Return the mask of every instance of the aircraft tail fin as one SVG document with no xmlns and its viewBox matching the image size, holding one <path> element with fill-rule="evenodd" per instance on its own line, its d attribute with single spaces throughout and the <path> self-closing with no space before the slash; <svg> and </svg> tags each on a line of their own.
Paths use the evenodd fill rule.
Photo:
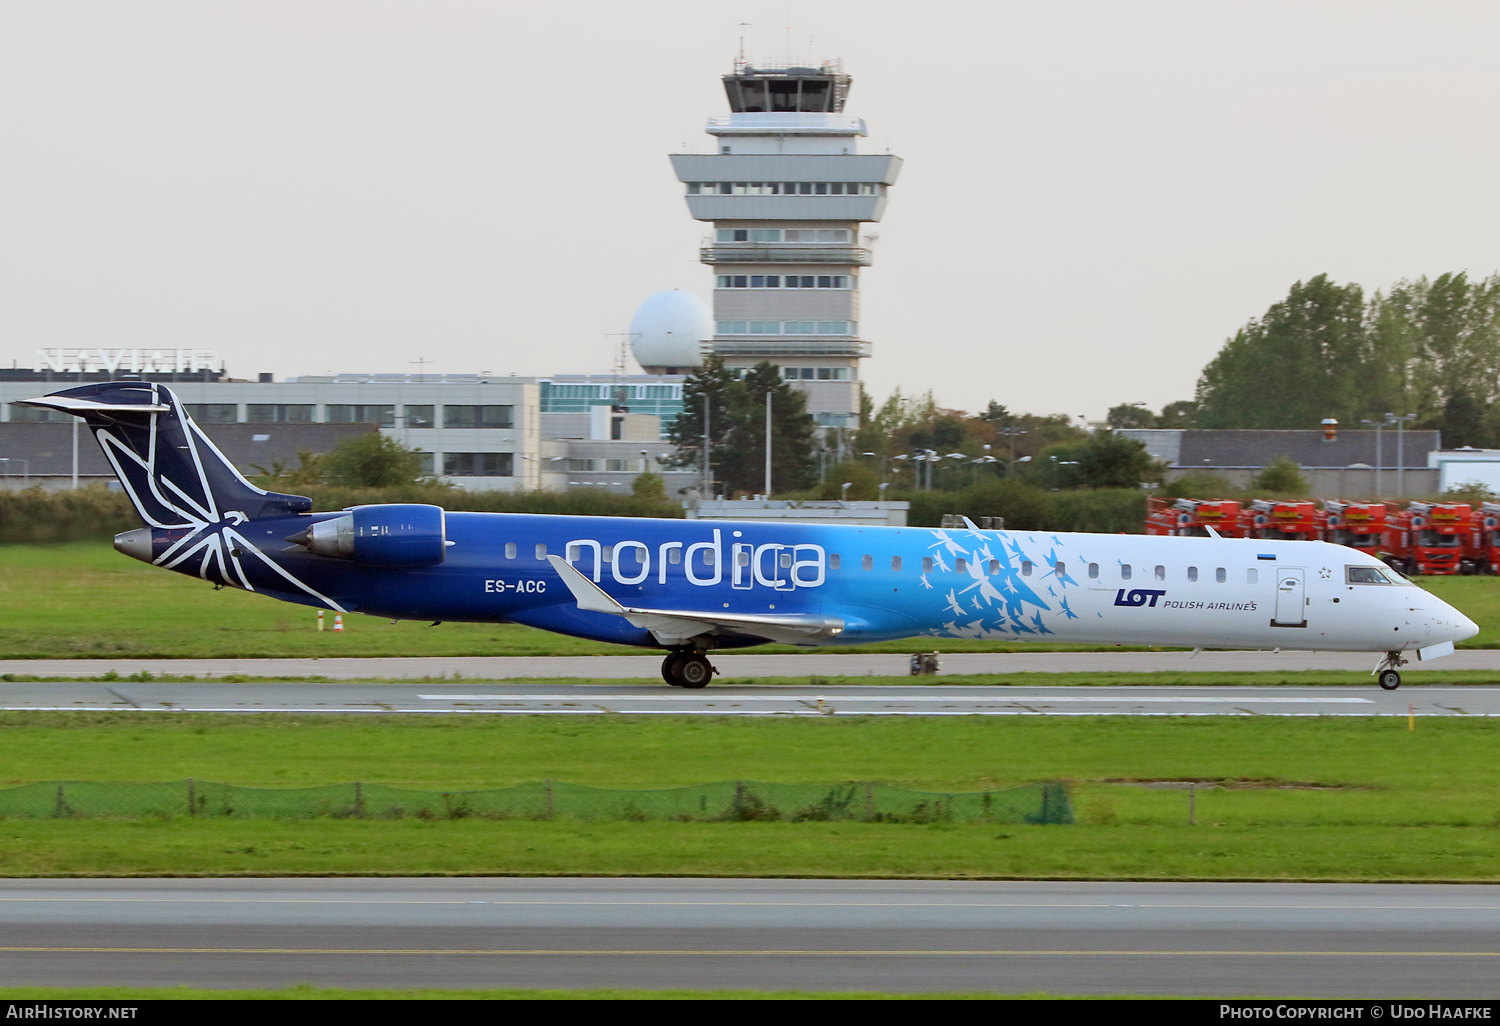
<svg viewBox="0 0 1500 1026">
<path fill-rule="evenodd" d="M 248 482 L 192 420 L 174 393 L 162 384 L 144 381 L 120 381 L 89 384 L 17 403 L 79 416 L 90 428 L 142 520 L 151 527 L 183 528 L 311 511 L 312 502 L 308 497 L 269 492 Z"/>
</svg>

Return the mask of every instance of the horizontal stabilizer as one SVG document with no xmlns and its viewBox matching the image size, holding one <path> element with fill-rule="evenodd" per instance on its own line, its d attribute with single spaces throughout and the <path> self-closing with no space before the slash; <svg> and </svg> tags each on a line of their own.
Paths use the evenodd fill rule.
<svg viewBox="0 0 1500 1026">
<path fill-rule="evenodd" d="M 141 394 L 142 402 L 110 403 L 58 394 L 14 401 L 13 405 L 28 406 L 54 410 L 80 416 L 85 416 L 92 413 L 111 415 L 123 413 L 163 413 L 171 410 L 168 405 L 152 401 L 151 391 L 142 389 Z"/>
<path fill-rule="evenodd" d="M 724 634 L 758 637 L 793 644 L 804 644 L 838 636 L 845 628 L 845 621 L 837 617 L 792 614 L 778 615 L 655 609 L 624 606 L 558 555 L 548 555 L 548 559 L 572 594 L 580 610 L 622 616 L 634 626 L 647 630 L 663 645 L 685 644 L 698 636 Z"/>
</svg>

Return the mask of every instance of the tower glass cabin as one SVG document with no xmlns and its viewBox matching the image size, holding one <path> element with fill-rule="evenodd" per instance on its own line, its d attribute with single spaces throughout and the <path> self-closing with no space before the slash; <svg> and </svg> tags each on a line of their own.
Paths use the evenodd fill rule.
<svg viewBox="0 0 1500 1026">
<path fill-rule="evenodd" d="M 859 417 L 859 360 L 870 355 L 870 344 L 860 336 L 860 271 L 871 264 L 871 252 L 861 245 L 860 224 L 880 220 L 903 161 L 892 155 L 858 155 L 856 141 L 867 134 L 863 120 L 843 113 L 851 79 L 835 62 L 817 66 L 739 65 L 723 79 L 731 114 L 709 118 L 706 131 L 717 140 L 714 154 L 674 154 L 671 159 L 693 218 L 713 224 L 700 256 L 715 271 L 713 349 L 731 369 L 771 361 L 808 396 L 808 410 L 825 426 L 857 428 Z"/>
</svg>

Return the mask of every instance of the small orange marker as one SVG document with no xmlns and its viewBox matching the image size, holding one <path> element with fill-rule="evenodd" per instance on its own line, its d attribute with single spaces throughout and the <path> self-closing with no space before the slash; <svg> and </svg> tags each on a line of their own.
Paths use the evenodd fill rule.
<svg viewBox="0 0 1500 1026">
<path fill-rule="evenodd" d="M 334 623 L 333 630 L 336 632 L 340 632 L 344 630 L 341 614 L 336 614 L 334 618 Z"/>
<path fill-rule="evenodd" d="M 1414 731 L 1414 704 L 1409 702 L 1408 707 L 1408 727 L 1409 731 Z"/>
</svg>

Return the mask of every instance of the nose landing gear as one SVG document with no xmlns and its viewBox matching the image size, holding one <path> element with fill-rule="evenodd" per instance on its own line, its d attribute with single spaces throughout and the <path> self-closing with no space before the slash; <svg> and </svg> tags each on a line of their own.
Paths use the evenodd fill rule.
<svg viewBox="0 0 1500 1026">
<path fill-rule="evenodd" d="M 1401 685 L 1401 676 L 1397 668 L 1406 664 L 1409 660 L 1402 658 L 1400 651 L 1390 651 L 1371 673 L 1377 677 L 1380 687 L 1385 690 L 1396 690 Z"/>
<path fill-rule="evenodd" d="M 718 671 L 701 652 L 676 651 L 669 654 L 664 660 L 662 666 L 662 676 L 666 683 L 672 686 L 693 689 L 705 688 Z"/>
</svg>

